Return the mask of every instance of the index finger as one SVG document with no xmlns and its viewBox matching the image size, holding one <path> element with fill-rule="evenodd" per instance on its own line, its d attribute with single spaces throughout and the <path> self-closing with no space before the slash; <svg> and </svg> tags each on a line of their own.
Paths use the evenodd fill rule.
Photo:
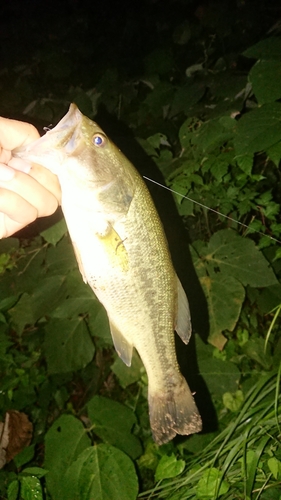
<svg viewBox="0 0 281 500">
<path fill-rule="evenodd" d="M 0 147 L 6 150 L 12 150 L 16 148 L 30 143 L 39 138 L 40 136 L 37 130 L 33 125 L 29 123 L 6 118 L 0 117 Z"/>
</svg>

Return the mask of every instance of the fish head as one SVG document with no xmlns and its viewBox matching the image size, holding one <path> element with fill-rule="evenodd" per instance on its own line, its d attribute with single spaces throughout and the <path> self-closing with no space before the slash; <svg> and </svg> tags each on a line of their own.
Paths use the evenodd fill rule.
<svg viewBox="0 0 281 500">
<path fill-rule="evenodd" d="M 44 136 L 32 143 L 13 151 L 13 155 L 27 161 L 39 164 L 50 170 L 58 176 L 63 192 L 76 197 L 81 193 L 81 203 L 95 205 L 95 210 L 104 212 L 113 215 L 124 214 L 128 212 L 136 188 L 134 168 L 127 159 L 102 130 L 99 125 L 82 114 L 75 104 L 71 104 L 68 112 L 53 129 L 49 130 Z"/>
</svg>

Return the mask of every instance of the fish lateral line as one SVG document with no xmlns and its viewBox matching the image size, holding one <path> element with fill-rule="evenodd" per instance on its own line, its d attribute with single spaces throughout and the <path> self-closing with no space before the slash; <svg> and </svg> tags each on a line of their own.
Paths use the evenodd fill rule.
<svg viewBox="0 0 281 500">
<path fill-rule="evenodd" d="M 180 196 L 184 199 L 186 199 L 196 204 L 225 218 L 231 221 L 236 223 L 245 228 L 250 230 L 251 232 L 259 234 L 268 238 L 280 244 L 281 244 L 281 241 L 274 237 L 264 233 L 260 231 L 250 227 L 250 226 L 237 220 L 218 211 L 212 208 L 207 206 L 202 203 L 195 200 L 175 190 L 156 181 L 155 180 L 143 175 L 143 178 L 151 182 L 160 187 Z M 264 225 L 265 229 L 268 229 L 265 227 Z"/>
</svg>

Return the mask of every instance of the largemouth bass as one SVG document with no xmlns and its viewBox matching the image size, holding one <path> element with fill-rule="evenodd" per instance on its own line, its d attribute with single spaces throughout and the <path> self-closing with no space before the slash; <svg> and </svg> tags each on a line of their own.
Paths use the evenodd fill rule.
<svg viewBox="0 0 281 500">
<path fill-rule="evenodd" d="M 148 375 L 148 394 L 150 421 L 153 437 L 157 444 L 166 443 L 177 434 L 187 435 L 200 431 L 202 425 L 199 413 L 190 390 L 180 371 L 175 353 L 174 330 L 178 333 L 184 343 L 188 343 L 191 333 L 191 323 L 187 298 L 173 267 L 164 231 L 157 212 L 144 181 L 130 162 L 109 139 L 96 123 L 81 114 L 76 105 L 72 104 L 66 116 L 51 130 L 38 140 L 22 149 L 15 151 L 15 156 L 43 165 L 58 176 L 62 191 L 62 207 L 81 273 L 107 311 L 113 342 L 117 352 L 126 365 L 130 366 L 133 348 L 137 349 Z"/>
</svg>

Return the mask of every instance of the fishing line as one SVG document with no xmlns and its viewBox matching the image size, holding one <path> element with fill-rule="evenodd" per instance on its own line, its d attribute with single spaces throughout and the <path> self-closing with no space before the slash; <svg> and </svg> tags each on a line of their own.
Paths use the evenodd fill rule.
<svg viewBox="0 0 281 500">
<path fill-rule="evenodd" d="M 191 198 L 182 194 L 182 193 L 176 191 L 146 176 L 143 176 L 143 178 L 169 191 L 182 197 L 183 198 L 188 200 L 204 208 L 217 214 L 250 230 L 251 231 L 266 237 L 280 244 L 281 244 L 281 241 L 269 235 L 265 234 L 260 231 L 253 228 L 237 220 L 218 211 L 199 202 L 194 200 Z"/>
</svg>

